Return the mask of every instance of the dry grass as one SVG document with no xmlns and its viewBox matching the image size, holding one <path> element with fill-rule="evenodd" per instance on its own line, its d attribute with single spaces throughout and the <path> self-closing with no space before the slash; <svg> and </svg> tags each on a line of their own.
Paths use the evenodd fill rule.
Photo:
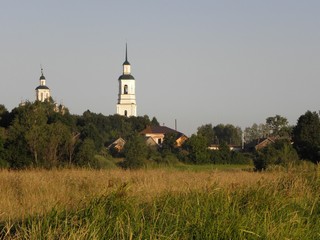
<svg viewBox="0 0 320 240">
<path fill-rule="evenodd" d="M 115 170 L 105 170 L 101 171 L 82 169 L 65 169 L 61 170 L 51 170 L 49 171 L 43 170 L 9 171 L 5 170 L 0 171 L 0 221 L 7 221 L 10 219 L 22 219 L 28 215 L 39 214 L 45 213 L 55 207 L 62 207 L 75 208 L 81 201 L 113 191 L 121 186 L 126 185 L 127 189 L 129 195 L 140 198 L 145 201 L 152 199 L 166 192 L 188 192 L 194 190 L 203 190 L 215 188 L 221 188 L 232 191 L 241 187 L 261 185 L 272 182 L 279 182 L 285 173 L 259 173 L 239 171 L 228 172 L 218 171 L 213 171 L 195 172 L 189 171 L 159 170 L 139 170 L 135 171 Z M 297 188 L 302 187 L 296 181 Z"/>
</svg>

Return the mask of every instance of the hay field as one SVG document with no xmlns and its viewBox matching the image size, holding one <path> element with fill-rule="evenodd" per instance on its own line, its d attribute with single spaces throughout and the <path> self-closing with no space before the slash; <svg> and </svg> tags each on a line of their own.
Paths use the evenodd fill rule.
<svg viewBox="0 0 320 240">
<path fill-rule="evenodd" d="M 151 170 L 142 170 L 128 171 L 119 169 L 115 170 L 100 170 L 102 171 L 83 169 L 63 169 L 61 170 L 36 170 L 10 171 L 4 170 L 0 171 L 0 221 L 11 219 L 23 218 L 28 215 L 32 215 L 36 213 L 44 213 L 55 207 L 65 207 L 72 208 L 78 206 L 79 202 L 114 191 L 121 186 L 125 184 L 127 187 L 128 194 L 146 200 L 159 196 L 164 193 L 171 192 L 188 192 L 194 190 L 205 190 L 213 187 L 219 187 L 231 190 L 238 187 L 252 185 L 257 183 L 275 181 L 281 177 L 277 174 L 271 173 L 259 173 L 239 171 L 207 171 L 199 172 L 167 170 L 163 169 Z"/>
<path fill-rule="evenodd" d="M 312 168 L 303 166 L 298 168 L 259 173 L 238 170 L 232 171 L 211 170 L 207 171 L 180 171 L 172 169 L 138 170 L 134 171 L 73 169 L 51 170 L 1 171 L 0 176 L 0 225 L 0 237 L 4 239 L 320 239 L 320 184 L 318 167 Z"/>
</svg>

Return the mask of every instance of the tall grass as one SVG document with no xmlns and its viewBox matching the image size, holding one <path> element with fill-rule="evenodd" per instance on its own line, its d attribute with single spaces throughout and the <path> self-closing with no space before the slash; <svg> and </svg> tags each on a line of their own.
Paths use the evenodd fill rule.
<svg viewBox="0 0 320 240">
<path fill-rule="evenodd" d="M 84 178 L 96 190 L 91 189 L 91 197 L 69 199 L 75 202 L 67 207 L 65 203 L 53 206 L 45 211 L 29 215 L 19 216 L 14 220 L 3 219 L 1 237 L 8 239 L 320 239 L 320 205 L 319 196 L 320 184 L 317 172 L 300 170 L 296 170 L 261 173 L 245 172 L 223 172 L 219 171 L 203 172 L 149 170 L 139 171 L 121 171 L 115 170 L 104 172 L 98 171 L 76 170 L 49 172 L 56 181 L 69 182 L 65 180 L 82 176 L 74 181 L 70 193 L 75 194 L 77 188 L 79 196 L 90 191 L 81 191 L 76 182 Z M 105 183 L 100 185 L 91 181 L 94 174 L 98 181 Z M 24 172 L 20 172 L 20 185 L 25 179 Z M 43 177 L 41 171 L 36 172 Z"/>
<path fill-rule="evenodd" d="M 276 176 L 271 173 L 249 173 L 240 171 L 234 172 L 223 172 L 216 170 L 198 172 L 190 171 L 180 171 L 164 169 L 127 171 L 118 169 L 101 171 L 84 169 L 60 169 L 48 171 L 44 170 L 9 171 L 5 170 L 0 171 L 0 221 L 11 219 L 22 219 L 26 216 L 36 214 L 41 214 L 45 213 L 53 208 L 66 207 L 71 209 L 77 206 L 80 201 L 86 201 L 96 196 L 109 193 L 115 190 L 123 184 L 128 184 L 128 194 L 131 196 L 137 196 L 144 200 L 151 199 L 160 195 L 165 192 L 182 192 L 199 189 L 204 189 L 218 182 L 220 185 L 245 184 L 250 184 L 255 182 L 262 178 L 267 179 L 272 179 Z"/>
</svg>

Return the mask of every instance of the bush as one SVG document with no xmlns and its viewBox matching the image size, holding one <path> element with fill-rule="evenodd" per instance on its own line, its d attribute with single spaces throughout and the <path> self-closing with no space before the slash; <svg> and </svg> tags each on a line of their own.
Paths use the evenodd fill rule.
<svg viewBox="0 0 320 240">
<path fill-rule="evenodd" d="M 232 151 L 231 154 L 231 163 L 234 164 L 252 164 L 252 156 L 249 154 L 238 152 Z"/>
<path fill-rule="evenodd" d="M 140 168 L 144 165 L 144 162 L 146 159 L 148 151 L 147 152 L 147 147 L 144 140 L 142 136 L 137 135 L 133 135 L 127 142 L 124 147 L 124 151 L 125 159 L 123 163 L 122 162 L 122 167 L 127 168 L 133 169 Z"/>
<path fill-rule="evenodd" d="M 87 138 L 81 143 L 76 154 L 76 161 L 77 165 L 82 166 L 88 166 L 92 167 L 96 166 L 95 153 L 95 147 L 94 143 L 92 139 Z"/>
<path fill-rule="evenodd" d="M 265 170 L 269 167 L 273 165 L 278 165 L 285 166 L 285 167 L 291 164 L 295 164 L 298 160 L 298 155 L 296 151 L 288 140 L 279 140 L 272 144 L 271 144 L 261 150 L 256 152 L 254 159 L 254 165 L 256 169 L 257 170 L 262 171 L 260 170 Z"/>
</svg>

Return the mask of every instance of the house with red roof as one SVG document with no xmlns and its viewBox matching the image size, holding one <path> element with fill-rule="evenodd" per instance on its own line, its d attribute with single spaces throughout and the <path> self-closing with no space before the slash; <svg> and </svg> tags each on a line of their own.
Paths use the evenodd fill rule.
<svg viewBox="0 0 320 240">
<path fill-rule="evenodd" d="M 177 138 L 176 141 L 176 145 L 177 147 L 181 147 L 182 145 L 188 138 L 186 135 L 180 132 L 165 126 L 149 126 L 139 133 L 144 136 L 145 136 L 147 140 L 147 144 L 152 145 L 156 144 L 159 146 L 161 146 L 164 140 L 166 134 L 176 134 Z"/>
</svg>

